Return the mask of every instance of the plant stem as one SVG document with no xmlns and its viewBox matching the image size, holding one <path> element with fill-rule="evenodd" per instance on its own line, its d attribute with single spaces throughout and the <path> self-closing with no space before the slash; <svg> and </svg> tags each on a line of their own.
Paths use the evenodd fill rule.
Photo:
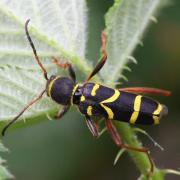
<svg viewBox="0 0 180 180">
<path fill-rule="evenodd" d="M 139 142 L 135 133 L 132 129 L 127 123 L 116 122 L 114 123 L 118 131 L 121 136 L 123 141 L 130 146 L 140 148 L 142 148 L 142 146 L 140 142 Z M 129 151 L 128 152 L 129 154 L 133 160 L 136 165 L 138 169 L 142 174 L 146 176 L 150 168 L 150 162 L 146 154 L 141 152 Z M 162 180 L 164 179 L 163 176 L 157 176 L 157 173 L 160 171 L 155 167 L 155 163 L 154 166 L 154 170 L 155 172 L 151 178 L 154 180 Z M 143 177 L 145 178 L 143 179 L 149 179 L 147 178 Z"/>
</svg>

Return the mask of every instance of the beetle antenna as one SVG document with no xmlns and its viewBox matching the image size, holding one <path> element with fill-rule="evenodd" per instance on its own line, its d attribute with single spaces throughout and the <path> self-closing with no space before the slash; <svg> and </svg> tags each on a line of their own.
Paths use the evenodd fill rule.
<svg viewBox="0 0 180 180">
<path fill-rule="evenodd" d="M 11 120 L 3 129 L 2 132 L 2 136 L 4 136 L 7 129 L 15 122 L 16 122 L 19 117 L 31 106 L 35 103 L 42 98 L 43 94 L 47 91 L 45 90 L 43 90 L 39 95 L 38 97 L 28 103 L 22 110 L 23 111 L 20 111 L 18 115 Z"/>
<path fill-rule="evenodd" d="M 30 21 L 30 19 L 28 19 L 25 24 L 25 29 L 26 35 L 32 49 L 36 60 L 38 64 L 42 70 L 44 74 L 45 79 L 48 80 L 47 71 L 46 70 L 40 61 L 39 56 L 38 58 L 37 52 L 35 48 L 34 44 L 30 36 L 28 29 L 28 25 Z"/>
</svg>

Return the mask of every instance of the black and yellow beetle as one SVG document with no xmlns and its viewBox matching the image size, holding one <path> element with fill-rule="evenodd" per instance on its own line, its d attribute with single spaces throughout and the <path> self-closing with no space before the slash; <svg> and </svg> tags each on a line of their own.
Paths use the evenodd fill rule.
<svg viewBox="0 0 180 180">
<path fill-rule="evenodd" d="M 85 82 L 81 84 L 76 83 L 76 77 L 73 68 L 70 63 L 61 63 L 57 58 L 53 57 L 54 63 L 61 68 L 67 69 L 69 73 L 70 77 L 64 77 L 53 75 L 49 78 L 45 69 L 40 61 L 35 48 L 28 31 L 28 26 L 29 20 L 27 20 L 25 24 L 25 31 L 29 42 L 32 48 L 36 60 L 38 64 L 41 68 L 47 81 L 46 87 L 40 94 L 37 98 L 33 100 L 12 120 L 5 126 L 1 134 L 4 135 L 7 128 L 19 118 L 24 112 L 29 107 L 40 99 L 41 99 L 44 93 L 46 92 L 48 96 L 59 104 L 63 105 L 63 107 L 56 117 L 57 118 L 61 118 L 69 109 L 70 105 L 76 105 L 79 109 L 81 113 L 85 115 L 86 120 L 88 127 L 93 135 L 93 136 L 98 137 L 99 134 L 97 126 L 93 120 L 92 117 L 104 118 L 106 127 L 112 138 L 118 147 L 123 148 L 130 150 L 146 153 L 150 161 L 151 166 L 150 169 L 151 173 L 153 170 L 153 163 L 149 155 L 149 151 L 145 148 L 141 148 L 131 147 L 122 143 L 119 135 L 113 125 L 111 120 L 115 120 L 122 121 L 134 124 L 145 124 L 143 125 L 158 124 L 160 119 L 160 118 L 168 112 L 167 107 L 150 98 L 135 94 L 133 93 L 152 94 L 156 94 L 168 96 L 171 92 L 163 90 L 152 88 L 138 87 L 117 89 L 113 89 L 96 83 L 89 82 L 94 75 L 98 73 L 105 63 L 107 58 L 106 45 L 106 34 L 102 32 L 102 45 L 101 50 L 103 55 L 100 61 L 96 66 Z"/>
</svg>

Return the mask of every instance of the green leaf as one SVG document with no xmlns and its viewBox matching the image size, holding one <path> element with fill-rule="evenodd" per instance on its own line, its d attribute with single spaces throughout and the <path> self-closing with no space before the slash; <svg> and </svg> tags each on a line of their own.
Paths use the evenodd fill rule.
<svg viewBox="0 0 180 180">
<path fill-rule="evenodd" d="M 27 19 L 31 18 L 30 29 L 30 33 L 43 63 L 49 72 L 49 75 L 57 73 L 57 68 L 51 63 L 51 56 L 57 56 L 64 60 L 67 59 L 73 63 L 80 70 L 84 73 L 90 72 L 91 68 L 85 59 L 87 8 L 84 0 L 41 0 L 37 1 L 29 0 L 24 1 L 22 0 L 17 1 L 9 0 L 1 0 L 0 5 L 0 119 L 1 121 L 10 119 L 16 115 L 18 111 L 22 109 L 27 103 L 45 87 L 45 81 L 39 68 L 35 62 L 31 49 L 26 39 L 24 31 L 24 24 Z M 128 69 L 126 65 L 129 61 L 136 62 L 135 58 L 131 55 L 137 44 L 141 42 L 140 39 L 150 19 L 155 19 L 153 15 L 155 11 L 160 4 L 160 0 L 139 0 L 135 1 L 131 0 L 116 0 L 113 7 L 111 8 L 106 16 L 106 23 L 108 39 L 108 61 L 102 73 L 103 77 L 107 84 L 114 83 L 120 76 L 125 78 L 122 74 L 122 69 Z M 57 110 L 58 106 L 45 97 L 42 100 L 25 113 L 23 117 L 32 119 L 37 116 L 48 115 Z M 132 129 L 126 124 L 117 123 L 118 130 L 122 135 L 124 141 L 130 145 L 140 147 L 140 143 L 138 142 Z M 145 154 L 138 153 L 131 153 L 132 157 L 143 174 L 146 174 L 149 163 Z M 2 166 L 0 166 L 0 179 L 11 178 L 7 170 Z M 0 158 L 2 164 L 5 161 Z"/>
<path fill-rule="evenodd" d="M 107 49 L 108 59 L 104 69 L 102 70 L 101 74 L 103 79 L 106 84 L 111 84 L 116 82 L 120 78 L 126 79 L 122 74 L 123 70 L 127 69 L 127 65 L 130 61 L 134 63 L 137 63 L 136 59 L 131 55 L 138 44 L 142 44 L 141 40 L 142 36 L 150 21 L 157 19 L 154 16 L 157 9 L 165 4 L 165 1 L 157 0 L 115 0 L 114 4 L 109 10 L 105 17 L 106 29 L 108 40 Z M 122 141 L 132 147 L 142 148 L 142 144 L 137 138 L 136 134 L 130 126 L 126 123 L 114 122 L 118 131 L 122 138 Z M 145 179 L 149 179 L 148 175 L 150 168 L 150 162 L 146 154 L 138 152 L 132 151 L 128 151 L 128 152 L 135 163 L 137 167 Z M 154 164 L 155 171 L 161 174 L 161 175 L 156 178 L 152 177 L 152 179 L 163 179 L 163 175 L 159 171 Z"/>
<path fill-rule="evenodd" d="M 10 179 L 14 179 L 14 177 L 7 169 L 7 168 L 1 165 L 0 166 L 0 180 Z"/>
<path fill-rule="evenodd" d="M 4 164 L 6 161 L 0 157 L 0 180 L 11 179 L 15 177 L 8 171 L 8 170 L 4 165 Z M 0 142 L 0 152 L 7 152 L 8 151 L 7 148 L 5 148 L 3 144 Z"/>
<path fill-rule="evenodd" d="M 2 68 L 0 68 L 0 116 L 1 120 L 4 120 L 11 119 L 32 99 L 42 90 L 43 90 L 45 86 L 45 82 L 43 78 L 41 73 L 34 71 L 28 71 L 23 69 L 19 69 L 11 67 L 6 66 Z M 48 113 L 58 106 L 46 96 L 44 98 L 31 108 L 27 111 L 25 112 L 24 117 L 24 118 L 28 117 L 32 117 L 41 115 L 43 113 Z"/>
<path fill-rule="evenodd" d="M 149 23 L 153 19 L 155 19 L 154 16 L 157 9 L 162 6 L 162 2 L 165 3 L 165 1 L 157 0 L 135 0 L 137 1 L 129 0 L 115 0 L 114 4 L 107 13 L 105 17 L 106 26 L 106 30 L 108 37 L 108 45 L 107 49 L 108 53 L 108 60 L 106 64 L 104 69 L 102 70 L 101 74 L 104 80 L 108 84 L 112 84 L 110 83 L 116 81 L 122 77 L 122 71 L 127 67 L 127 63 L 132 62 L 136 63 L 136 59 L 132 55 L 134 50 L 141 41 L 142 36 Z"/>
<path fill-rule="evenodd" d="M 0 152 L 8 152 L 8 150 L 0 141 Z"/>
<path fill-rule="evenodd" d="M 57 73 L 57 68 L 52 62 L 52 56 L 56 56 L 65 61 L 66 60 L 70 61 L 78 68 L 85 73 L 91 70 L 85 59 L 87 15 L 87 8 L 84 0 L 70 0 L 66 1 L 62 0 L 51 0 L 53 1 L 45 0 L 36 1 L 28 0 L 25 1 L 21 0 L 17 1 L 9 0 L 1 0 L 0 5 L 0 121 L 11 119 L 31 100 L 44 89 L 46 84 L 41 71 L 34 59 L 34 56 L 25 35 L 24 26 L 26 20 L 31 19 L 29 26 L 30 33 L 42 62 L 48 71 L 49 76 Z M 25 118 L 33 119 L 33 117 L 50 114 L 57 110 L 58 106 L 45 96 L 43 99 L 24 114 L 20 119 Z"/>
<path fill-rule="evenodd" d="M 38 1 L 28 0 L 25 1 L 21 0 L 17 1 L 9 0 L 1 0 L 0 5 L 0 121 L 3 121 L 11 119 L 33 98 L 43 89 L 44 89 L 46 84 L 41 71 L 34 59 L 34 56 L 25 35 L 24 26 L 26 20 L 31 19 L 29 26 L 30 33 L 42 62 L 46 68 L 49 75 L 57 73 L 57 68 L 52 62 L 51 57 L 56 56 L 64 60 L 70 61 L 82 71 L 85 73 L 90 70 L 85 59 L 86 37 L 87 8 L 84 0 L 70 0 L 66 1 L 62 0 L 42 0 Z M 53 113 L 57 110 L 58 106 L 45 96 L 42 100 L 26 112 L 21 118 L 38 121 L 36 120 L 41 117 L 47 116 L 47 118 L 40 118 L 45 119 L 49 118 L 49 114 Z M 0 180 L 9 179 L 13 177 L 2 163 L 6 162 L 0 158 Z M 0 143 L 0 151 L 6 151 L 6 148 Z"/>
</svg>

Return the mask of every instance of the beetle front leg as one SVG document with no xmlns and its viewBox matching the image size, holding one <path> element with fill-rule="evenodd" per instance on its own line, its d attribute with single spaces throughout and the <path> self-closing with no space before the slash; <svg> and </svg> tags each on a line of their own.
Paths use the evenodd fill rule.
<svg viewBox="0 0 180 180">
<path fill-rule="evenodd" d="M 61 119 L 68 111 L 70 107 L 69 105 L 67 106 L 65 106 L 61 109 L 60 110 L 56 116 L 55 115 L 55 119 Z"/>
<path fill-rule="evenodd" d="M 129 146 L 122 143 L 121 140 L 120 136 L 115 127 L 112 123 L 111 120 L 107 119 L 106 118 L 105 122 L 107 129 L 112 138 L 115 143 L 119 148 L 123 148 L 129 150 L 138 152 L 142 152 L 146 154 L 149 160 L 150 164 L 150 173 L 153 173 L 154 169 L 154 164 L 150 156 L 150 153 L 148 149 L 146 148 L 138 148 Z"/>
<path fill-rule="evenodd" d="M 54 63 L 59 67 L 64 69 L 68 69 L 69 74 L 71 78 L 74 82 L 75 84 L 76 80 L 76 77 L 74 69 L 71 64 L 67 62 L 65 63 L 61 63 L 59 59 L 55 57 L 52 57 L 53 61 L 53 63 Z"/>
<path fill-rule="evenodd" d="M 98 138 L 99 135 L 98 130 L 98 129 L 95 123 L 90 117 L 86 116 L 86 123 L 90 131 L 94 137 Z"/>
</svg>

